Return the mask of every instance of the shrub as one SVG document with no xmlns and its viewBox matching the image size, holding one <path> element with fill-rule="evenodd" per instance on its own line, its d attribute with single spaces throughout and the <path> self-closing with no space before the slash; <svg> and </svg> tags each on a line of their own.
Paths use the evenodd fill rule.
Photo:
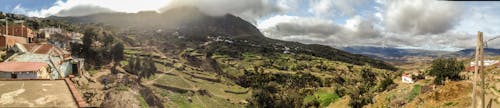
<svg viewBox="0 0 500 108">
<path fill-rule="evenodd" d="M 390 78 L 385 78 L 385 79 L 381 81 L 381 83 L 379 87 L 379 91 L 383 91 L 387 89 L 390 85 L 394 84 L 393 80 Z"/>
<path fill-rule="evenodd" d="M 436 79 L 434 80 L 434 84 L 443 84 L 442 82 L 447 78 L 451 80 L 460 80 L 459 72 L 463 71 L 464 70 L 464 66 L 463 62 L 460 62 L 453 58 L 448 58 L 450 59 L 437 59 L 432 62 L 432 65 L 430 71 L 429 69 L 429 74 L 433 76 L 436 76 Z"/>
</svg>

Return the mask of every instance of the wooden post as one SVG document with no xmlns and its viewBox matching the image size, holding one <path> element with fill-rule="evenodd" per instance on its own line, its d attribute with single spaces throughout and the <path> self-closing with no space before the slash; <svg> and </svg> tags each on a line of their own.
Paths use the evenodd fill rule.
<svg viewBox="0 0 500 108">
<path fill-rule="evenodd" d="M 477 106 L 477 102 L 476 98 L 477 98 L 476 94 L 477 78 L 477 74 L 479 70 L 479 61 L 478 63 L 479 58 L 479 54 L 480 50 L 479 50 L 482 43 L 481 36 L 482 38 L 482 32 L 478 32 L 477 42 L 476 47 L 475 60 L 474 64 L 475 62 L 475 66 L 474 68 L 475 70 L 473 74 L 474 74 L 473 77 L 473 85 L 472 98 L 472 102 L 473 108 L 476 108 Z"/>
<path fill-rule="evenodd" d="M 481 64 L 479 72 L 480 72 L 481 76 L 480 75 L 481 83 L 481 102 L 482 108 L 485 108 L 486 104 L 485 103 L 485 91 L 486 93 L 485 79 L 484 62 L 484 50 L 483 35 L 481 31 L 480 33 L 480 41 L 481 43 L 480 48 Z"/>
</svg>

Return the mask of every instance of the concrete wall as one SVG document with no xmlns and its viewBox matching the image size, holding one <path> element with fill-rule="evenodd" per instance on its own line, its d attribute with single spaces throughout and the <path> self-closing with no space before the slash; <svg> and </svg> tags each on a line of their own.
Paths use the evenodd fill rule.
<svg viewBox="0 0 500 108">
<path fill-rule="evenodd" d="M 17 78 L 20 79 L 33 79 L 37 78 L 37 74 L 34 72 L 20 72 L 22 73 L 17 73 Z"/>
<path fill-rule="evenodd" d="M 46 67 L 44 67 L 42 68 L 36 72 L 15 72 L 16 75 L 17 73 L 17 79 L 50 79 L 49 74 Z M 0 78 L 12 78 L 11 74 L 13 73 L 9 72 L 0 72 Z"/>
<path fill-rule="evenodd" d="M 11 73 L 0 72 L 0 78 L 11 78 Z"/>
<path fill-rule="evenodd" d="M 34 36 L 34 34 L 32 30 L 25 26 L 17 25 L 11 25 L 10 27 L 9 25 L 8 31 L 8 35 L 19 36 L 29 38 L 33 38 Z M 5 34 L 5 27 L 3 26 L 0 27 L 0 32 L 3 34 Z"/>
<path fill-rule="evenodd" d="M 60 69 L 62 72 L 63 77 L 62 75 L 63 79 L 64 78 L 68 77 L 68 75 L 72 74 L 72 66 L 70 62 L 68 61 L 64 62 L 64 63 L 60 65 Z"/>
<path fill-rule="evenodd" d="M 11 47 L 15 45 L 15 43 L 19 43 L 24 44 L 28 42 L 26 38 L 22 37 L 10 36 L 0 36 L 0 47 L 4 48 L 5 47 Z"/>
</svg>

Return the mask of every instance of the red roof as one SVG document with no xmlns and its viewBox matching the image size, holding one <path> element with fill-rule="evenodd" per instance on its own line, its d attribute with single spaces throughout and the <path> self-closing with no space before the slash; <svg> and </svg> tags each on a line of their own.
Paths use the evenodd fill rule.
<svg viewBox="0 0 500 108">
<path fill-rule="evenodd" d="M 31 44 L 23 44 L 26 49 L 30 52 L 32 52 L 38 54 L 49 54 L 50 51 L 54 51 L 55 52 L 51 52 L 55 55 L 60 55 L 64 54 L 63 49 L 62 49 L 50 44 L 33 44 L 29 43 Z"/>
<path fill-rule="evenodd" d="M 0 72 L 31 72 L 35 71 L 35 72 L 39 70 L 44 67 L 48 66 L 48 64 L 47 63 L 39 62 L 4 62 L 0 63 Z"/>
<path fill-rule="evenodd" d="M 39 48 L 33 51 L 34 53 L 43 54 L 48 54 L 49 52 L 53 47 L 52 45 L 46 44 L 41 44 Z"/>
</svg>

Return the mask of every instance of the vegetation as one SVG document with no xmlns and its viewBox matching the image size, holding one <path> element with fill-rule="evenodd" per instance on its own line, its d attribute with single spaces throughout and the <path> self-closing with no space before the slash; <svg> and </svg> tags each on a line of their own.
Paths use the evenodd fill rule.
<svg viewBox="0 0 500 108">
<path fill-rule="evenodd" d="M 134 57 L 129 58 L 129 61 L 127 67 L 128 72 L 130 72 L 133 74 L 138 75 L 141 79 L 144 78 L 148 78 L 154 75 L 155 72 L 156 74 L 157 69 L 155 65 L 155 62 L 151 56 L 145 57 L 136 56 Z"/>
<path fill-rule="evenodd" d="M 71 51 L 74 55 L 85 58 L 87 66 L 92 66 L 97 67 L 102 66 L 102 65 L 111 63 L 113 61 L 121 61 L 123 58 L 123 44 L 114 40 L 115 34 L 110 31 L 103 30 L 93 26 L 88 26 L 85 31 L 84 33 L 84 37 L 82 38 L 83 44 L 73 43 L 71 45 Z"/>
<path fill-rule="evenodd" d="M 422 86 L 418 84 L 414 85 L 414 86 L 409 95 L 407 99 L 408 102 L 411 101 L 419 95 L 421 90 Z"/>
<path fill-rule="evenodd" d="M 429 74 L 436 77 L 434 81 L 435 84 L 443 84 L 443 81 L 447 79 L 452 80 L 459 80 L 461 79 L 459 75 L 460 72 L 464 70 L 464 63 L 456 60 L 457 59 L 451 58 L 447 58 L 449 59 L 439 59 L 433 60 L 431 67 L 430 71 L 429 69 Z"/>
<path fill-rule="evenodd" d="M 385 90 L 392 82 L 381 74 L 396 70 L 393 66 L 382 61 L 371 59 L 365 56 L 352 54 L 323 45 L 307 45 L 294 42 L 288 42 L 268 38 L 262 35 L 256 27 L 238 17 L 229 14 L 224 16 L 218 17 L 207 16 L 203 14 L 192 12 L 197 10 L 182 9 L 177 11 L 173 10 L 160 14 L 153 13 L 123 14 L 118 16 L 101 14 L 82 17 L 75 17 L 67 18 L 53 17 L 47 20 L 47 24 L 57 24 L 57 22 L 71 22 L 81 26 L 62 25 L 75 30 L 80 30 L 84 33 L 83 44 L 72 44 L 72 53 L 86 59 L 88 68 L 93 68 L 116 62 L 122 64 L 126 64 L 126 70 L 142 78 L 150 78 L 157 70 L 154 65 L 157 58 L 152 56 L 144 55 L 140 51 L 124 56 L 124 46 L 130 47 L 155 46 L 165 54 L 176 60 L 170 64 L 179 72 L 176 76 L 164 75 L 154 82 L 156 83 L 177 85 L 181 84 L 187 89 L 191 85 L 196 86 L 217 94 L 216 98 L 205 96 L 198 96 L 198 94 L 165 92 L 160 94 L 167 94 L 178 107 L 204 107 L 208 103 L 227 99 L 218 97 L 224 93 L 222 88 L 234 89 L 227 86 L 246 87 L 243 91 L 249 95 L 231 95 L 237 98 L 248 98 L 248 107 L 295 107 L 326 106 L 340 97 L 348 96 L 352 101 L 348 104 L 355 108 L 371 103 L 371 99 L 376 92 Z M 201 76 L 212 79 L 212 74 L 216 74 L 217 79 L 222 82 L 210 82 L 193 76 Z M 317 88 L 331 88 L 328 92 L 318 92 Z M 199 97 L 192 100 L 188 101 L 187 97 Z M 198 71 L 207 75 L 193 74 Z M 192 17 L 198 19 L 187 19 L 182 17 Z M 307 96 L 315 97 L 310 101 L 304 102 L 312 98 Z M 111 29 L 107 25 L 116 27 Z M 45 25 L 37 25 L 33 25 L 42 27 Z M 152 19 L 163 19 L 158 21 Z M 208 84 L 216 87 L 206 86 Z"/>
<path fill-rule="evenodd" d="M 306 96 L 304 99 L 304 104 L 308 106 L 321 107 L 327 107 L 330 103 L 335 101 L 341 98 L 337 95 L 338 94 L 328 92 L 320 91 L 318 92 L 317 92 L 312 95 Z"/>
</svg>

